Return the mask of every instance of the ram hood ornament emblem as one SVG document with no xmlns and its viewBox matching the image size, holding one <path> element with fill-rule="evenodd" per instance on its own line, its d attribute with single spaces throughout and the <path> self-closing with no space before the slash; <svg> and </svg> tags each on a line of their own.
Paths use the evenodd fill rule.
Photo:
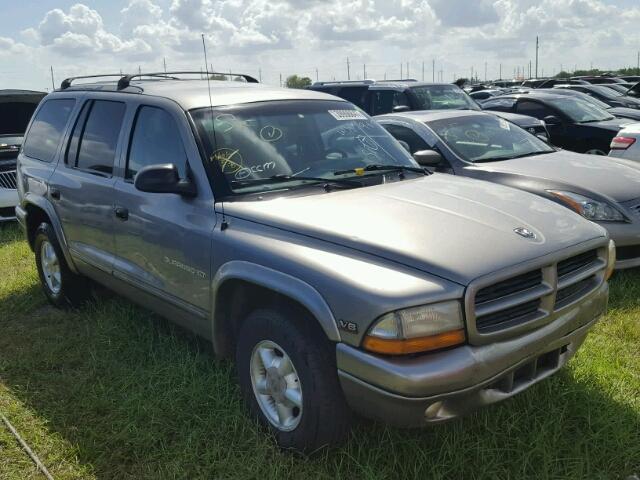
<svg viewBox="0 0 640 480">
<path fill-rule="evenodd" d="M 535 239 L 537 238 L 535 233 L 523 227 L 518 227 L 514 229 L 515 233 L 525 238 L 530 239 Z"/>
</svg>

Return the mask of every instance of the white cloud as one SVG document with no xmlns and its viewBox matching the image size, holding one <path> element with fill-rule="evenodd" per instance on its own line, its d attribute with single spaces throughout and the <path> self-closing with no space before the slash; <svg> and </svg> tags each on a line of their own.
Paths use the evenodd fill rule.
<svg viewBox="0 0 640 480">
<path fill-rule="evenodd" d="M 78 3 L 66 9 L 42 10 L 33 23 L 13 38 L 5 33 L 0 38 L 0 55 L 16 64 L 27 61 L 77 73 L 92 73 L 99 70 L 147 68 L 157 70 L 164 56 L 171 68 L 199 68 L 202 63 L 201 32 L 206 35 L 211 60 L 216 69 L 244 70 L 255 75 L 260 67 L 266 81 L 278 83 L 280 71 L 285 75 L 297 73 L 315 77 L 315 68 L 323 78 L 346 77 L 346 56 L 351 59 L 353 77 L 364 75 L 362 64 L 367 62 L 367 77 L 399 76 L 401 63 L 411 62 L 411 76 L 418 76 L 422 61 L 426 61 L 427 78 L 431 78 L 431 59 L 436 59 L 436 68 L 446 70 L 445 80 L 469 72 L 471 67 L 481 71 L 488 62 L 489 76 L 497 75 L 498 65 L 503 64 L 505 72 L 524 67 L 533 58 L 536 34 L 541 37 L 541 60 L 549 73 L 561 63 L 611 68 L 633 63 L 640 39 L 640 5 L 604 0 L 402 0 L 176 0 L 161 2 L 157 0 L 128 0 L 124 7 L 110 15 L 93 3 Z"/>
</svg>

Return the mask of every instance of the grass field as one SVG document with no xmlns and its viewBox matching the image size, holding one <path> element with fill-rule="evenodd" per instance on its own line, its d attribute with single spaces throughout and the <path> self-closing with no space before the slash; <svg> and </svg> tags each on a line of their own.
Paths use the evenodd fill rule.
<svg viewBox="0 0 640 480">
<path fill-rule="evenodd" d="M 32 254 L 17 228 L 11 226 L 0 231 L 0 409 L 32 447 L 56 479 L 171 479 L 175 478 L 348 479 L 623 479 L 640 471 L 640 272 L 617 274 L 613 280 L 610 314 L 595 329 L 580 352 L 563 371 L 519 396 L 458 421 L 431 429 L 407 431 L 359 420 L 349 443 L 309 459 L 280 452 L 260 429 L 245 417 L 230 364 L 216 362 L 208 344 L 123 300 L 105 295 L 100 301 L 77 312 L 62 312 L 49 307 L 40 291 Z M 0 422 L 0 480 L 43 479 L 2 423 Z"/>
</svg>

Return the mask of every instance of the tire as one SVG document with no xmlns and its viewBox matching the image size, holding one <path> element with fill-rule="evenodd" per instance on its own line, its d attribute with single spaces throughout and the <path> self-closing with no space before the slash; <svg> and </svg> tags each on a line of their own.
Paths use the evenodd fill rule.
<svg viewBox="0 0 640 480">
<path fill-rule="evenodd" d="M 69 269 L 61 249 L 56 235 L 51 225 L 47 223 L 41 223 L 35 232 L 34 249 L 37 269 L 43 291 L 50 303 L 59 308 L 75 308 L 80 306 L 89 299 L 91 292 L 90 284 L 86 278 L 75 274 Z"/>
<path fill-rule="evenodd" d="M 261 309 L 250 313 L 241 327 L 236 348 L 236 364 L 242 396 L 252 416 L 271 431 L 280 447 L 308 454 L 325 447 L 339 444 L 346 439 L 350 428 L 350 414 L 339 383 L 333 347 L 320 329 L 312 324 L 314 320 L 292 309 L 281 310 Z M 290 416 L 289 421 L 281 421 L 281 416 L 277 414 L 276 400 Z M 274 365 L 280 366 L 286 375 L 278 375 Z M 286 369 L 286 358 L 292 363 L 292 368 Z M 264 368 L 265 364 L 271 364 L 269 371 Z M 290 398 L 298 401 L 299 407 Z M 263 356 L 267 356 L 267 362 L 263 361 Z M 260 391 L 269 392 L 263 396 Z"/>
</svg>

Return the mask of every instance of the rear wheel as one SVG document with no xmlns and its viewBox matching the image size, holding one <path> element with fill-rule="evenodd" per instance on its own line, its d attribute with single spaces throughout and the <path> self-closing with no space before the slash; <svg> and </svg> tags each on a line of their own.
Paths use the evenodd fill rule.
<svg viewBox="0 0 640 480">
<path fill-rule="evenodd" d="M 36 264 L 42 288 L 48 300 L 55 306 L 61 308 L 78 307 L 88 299 L 91 291 L 87 279 L 72 272 L 66 263 L 56 236 L 51 225 L 43 222 L 36 231 L 34 245 Z"/>
<path fill-rule="evenodd" d="M 236 359 L 239 381 L 244 400 L 253 416 L 273 433 L 279 446 L 301 452 L 310 453 L 323 447 L 338 444 L 346 438 L 350 424 L 350 414 L 339 383 L 332 345 L 309 325 L 310 319 L 292 310 L 279 311 L 264 309 L 255 311 L 248 316 L 241 328 L 236 350 Z"/>
</svg>

